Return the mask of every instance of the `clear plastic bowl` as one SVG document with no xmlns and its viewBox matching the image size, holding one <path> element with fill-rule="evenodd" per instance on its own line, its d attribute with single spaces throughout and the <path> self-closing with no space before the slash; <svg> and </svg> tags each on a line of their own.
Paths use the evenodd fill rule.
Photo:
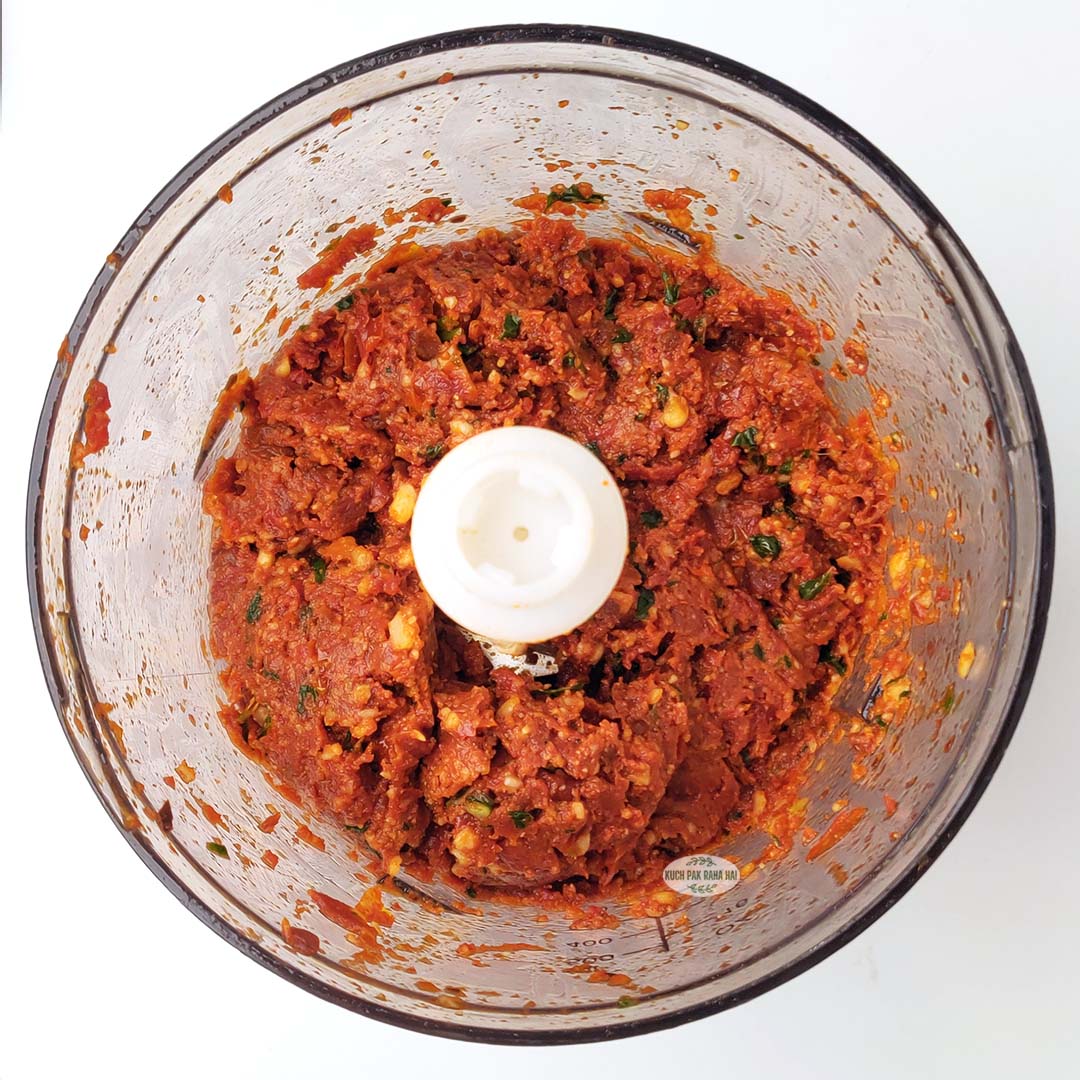
<svg viewBox="0 0 1080 1080">
<path fill-rule="evenodd" d="M 151 201 L 100 272 L 74 322 L 46 399 L 35 450 L 28 513 L 29 585 L 42 662 L 62 725 L 93 788 L 140 858 L 187 907 L 244 953 L 300 986 L 353 1010 L 414 1029 L 465 1038 L 538 1043 L 601 1039 L 661 1028 L 738 1004 L 809 967 L 865 928 L 911 887 L 955 833 L 988 782 L 1014 729 L 1035 669 L 1049 597 L 1053 545 L 1051 480 L 1045 440 L 1022 355 L 990 288 L 948 225 L 909 180 L 855 131 L 788 88 L 724 58 L 660 39 L 582 27 L 527 26 L 467 31 L 399 46 L 343 65 L 281 95 L 211 144 Z M 870 348 L 870 376 L 829 383 L 843 411 L 867 406 L 871 384 L 893 399 L 879 433 L 901 433 L 898 534 L 914 532 L 932 558 L 963 584 L 961 611 L 917 632 L 913 646 L 926 675 L 915 687 L 913 713 L 855 784 L 846 742 L 824 747 L 809 791 L 808 825 L 821 831 L 841 798 L 869 810 L 827 858 L 808 863 L 803 847 L 755 872 L 723 897 L 694 899 L 675 917 L 623 920 L 617 929 L 577 930 L 557 913 L 541 924 L 531 908 L 472 903 L 476 913 L 453 910 L 450 891 L 424 886 L 437 902 L 402 895 L 376 955 L 361 951 L 309 904 L 310 887 L 352 903 L 371 880 L 349 836 L 310 818 L 271 787 L 262 770 L 232 745 L 217 717 L 219 686 L 206 650 L 209 520 L 200 512 L 201 440 L 228 376 L 264 361 L 276 346 L 281 318 L 298 313 L 296 277 L 343 219 L 372 220 L 429 194 L 451 194 L 468 221 L 442 223 L 425 235 L 434 241 L 521 217 L 511 200 L 580 172 L 607 195 L 610 209 L 587 216 L 593 230 L 626 228 L 645 188 L 691 186 L 715 205 L 716 256 L 748 280 L 789 290 L 837 330 L 824 364 L 861 319 Z M 75 474 L 68 451 L 80 430 L 87 382 L 98 376 L 112 397 L 110 444 Z M 320 937 L 317 957 L 292 952 L 281 936 L 282 917 Z M 535 949 L 460 957 L 459 944 L 529 943 Z M 863 670 L 848 678 L 844 704 L 857 713 L 868 694 Z M 762 849 L 763 837 L 751 835 L 718 850 L 745 862 Z M 955 658 L 968 640 L 978 649 L 969 677 L 958 679 Z M 305 824 L 325 840 L 323 852 L 295 837 Z M 629 986 L 588 979 L 595 970 L 628 976 Z M 272 806 L 283 815 L 273 835 L 258 829 Z M 957 686 L 951 713 L 938 707 L 948 685 Z M 267 848 L 281 857 L 273 871 L 259 859 Z M 171 832 L 154 812 L 170 801 Z M 229 452 L 232 427 L 209 454 Z M 226 845 L 228 860 L 209 852 L 208 841 Z M 406 226 L 386 229 L 380 251 Z M 900 803 L 888 819 L 883 794 Z"/>
</svg>

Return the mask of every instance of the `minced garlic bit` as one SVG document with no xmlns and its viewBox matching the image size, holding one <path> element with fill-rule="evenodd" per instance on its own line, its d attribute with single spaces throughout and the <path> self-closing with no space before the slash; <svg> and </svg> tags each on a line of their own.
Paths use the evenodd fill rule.
<svg viewBox="0 0 1080 1080">
<path fill-rule="evenodd" d="M 411 483 L 405 482 L 397 488 L 388 511 L 390 519 L 397 524 L 405 524 L 409 522 L 412 516 L 417 497 L 417 490 Z"/>
<path fill-rule="evenodd" d="M 689 412 L 685 398 L 675 392 L 670 392 L 662 412 L 661 419 L 665 426 L 674 429 L 680 428 L 688 422 Z"/>
</svg>

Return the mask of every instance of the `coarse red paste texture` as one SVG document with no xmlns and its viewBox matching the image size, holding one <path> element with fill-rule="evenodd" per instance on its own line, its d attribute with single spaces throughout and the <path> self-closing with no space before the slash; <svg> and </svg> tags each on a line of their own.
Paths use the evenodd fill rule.
<svg viewBox="0 0 1080 1080">
<path fill-rule="evenodd" d="M 573 881 L 577 889 L 634 880 L 657 863 L 739 829 L 753 814 L 754 796 L 780 790 L 835 726 L 829 701 L 881 607 L 893 477 L 865 414 L 842 424 L 825 394 L 817 329 L 783 293 L 759 294 L 704 257 L 688 259 L 588 237 L 563 216 L 540 216 L 514 233 L 486 231 L 463 243 L 409 250 L 299 329 L 243 390 L 243 430 L 237 453 L 220 462 L 205 488 L 205 507 L 216 525 L 211 568 L 212 648 L 225 662 L 226 718 L 235 735 L 319 813 L 359 830 L 385 866 L 447 871 L 472 884 L 530 889 Z M 544 680 L 497 669 L 432 606 L 412 566 L 408 525 L 417 491 L 441 455 L 476 432 L 509 424 L 541 425 L 563 432 L 596 452 L 620 482 L 630 521 L 630 549 L 620 581 L 600 612 L 574 632 L 544 646 L 558 660 L 559 674 Z"/>
</svg>

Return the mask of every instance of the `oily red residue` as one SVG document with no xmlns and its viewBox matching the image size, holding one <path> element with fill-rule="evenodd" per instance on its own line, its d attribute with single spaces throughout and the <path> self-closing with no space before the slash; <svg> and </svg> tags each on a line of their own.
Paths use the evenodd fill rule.
<svg viewBox="0 0 1080 1080">
<path fill-rule="evenodd" d="M 579 909 L 569 925 L 571 930 L 618 929 L 620 925 L 620 920 L 604 908 L 596 905 L 587 905 Z"/>
<path fill-rule="evenodd" d="M 70 364 L 74 362 L 74 355 L 69 343 L 69 338 L 65 336 L 58 351 L 58 361 Z"/>
<path fill-rule="evenodd" d="M 689 232 L 693 225 L 693 218 L 688 208 L 693 198 L 700 197 L 701 193 L 688 188 L 681 187 L 674 190 L 660 189 L 647 189 L 643 194 L 643 200 L 650 208 L 662 211 L 671 225 L 685 232 Z"/>
<path fill-rule="evenodd" d="M 528 943 L 509 943 L 485 945 L 479 945 L 467 943 L 463 943 L 455 950 L 458 956 L 464 958 L 470 958 L 482 953 L 502 953 L 524 951 L 547 951 L 541 946 Z"/>
<path fill-rule="evenodd" d="M 273 852 L 267 849 L 260 857 L 261 861 L 270 869 L 275 869 L 279 861 L 279 857 Z"/>
<path fill-rule="evenodd" d="M 219 812 L 210 804 L 200 799 L 196 799 L 205 819 L 215 826 L 218 826 L 227 831 L 228 826 L 225 820 Z"/>
<path fill-rule="evenodd" d="M 357 914 L 355 908 L 324 893 L 314 890 L 308 890 L 308 894 L 325 918 L 348 931 L 355 932 L 360 932 L 369 925 L 368 921 Z"/>
<path fill-rule="evenodd" d="M 231 187 L 229 184 L 225 184 L 217 191 L 217 196 L 219 200 L 227 204 L 231 204 L 233 200 L 233 192 Z"/>
<path fill-rule="evenodd" d="M 79 531 L 79 539 L 85 543 L 90 533 L 90 528 L 85 524 L 81 524 Z"/>
<path fill-rule="evenodd" d="M 631 978 L 625 974 L 619 973 L 612 973 L 601 970 L 591 971 L 586 981 L 590 983 L 596 983 L 625 988 L 633 985 Z"/>
<path fill-rule="evenodd" d="M 832 820 L 808 851 L 806 858 L 807 862 L 813 862 L 828 851 L 834 846 L 854 828 L 866 813 L 866 807 L 848 807 L 839 812 Z"/>
<path fill-rule="evenodd" d="M 318 261 L 298 276 L 297 280 L 301 289 L 322 288 L 350 262 L 357 257 L 370 251 L 374 246 L 376 238 L 381 232 L 373 223 L 366 223 L 351 229 L 342 236 L 333 240 L 322 252 Z"/>
<path fill-rule="evenodd" d="M 691 200 L 689 189 L 678 189 L 674 190 L 662 189 L 648 189 L 643 192 L 643 200 L 650 208 L 658 210 L 678 210 L 687 208 L 690 204 Z"/>
<path fill-rule="evenodd" d="M 111 406 L 108 390 L 104 383 L 96 379 L 91 379 L 84 396 L 86 408 L 83 425 L 83 440 L 74 442 L 71 453 L 71 464 L 74 469 L 81 468 L 88 456 L 101 450 L 108 444 L 109 422 L 108 410 Z"/>
<path fill-rule="evenodd" d="M 885 809 L 885 816 L 887 819 L 893 816 L 898 808 L 898 801 L 894 798 L 887 794 L 883 794 L 883 801 Z"/>
<path fill-rule="evenodd" d="M 163 831 L 168 832 L 172 831 L 173 825 L 173 814 L 171 804 L 169 800 L 165 800 L 161 806 L 157 811 L 157 819 Z"/>
<path fill-rule="evenodd" d="M 305 825 L 300 825 L 296 832 L 296 838 L 321 851 L 325 851 L 325 842 L 323 838 L 314 833 Z"/>
<path fill-rule="evenodd" d="M 280 812 L 273 812 L 259 824 L 259 829 L 263 832 L 268 834 L 273 832 L 280 820 L 281 816 Z"/>
<path fill-rule="evenodd" d="M 394 924 L 394 915 L 383 905 L 383 890 L 377 886 L 372 886 L 364 892 L 354 909 L 367 924 L 389 927 Z"/>
<path fill-rule="evenodd" d="M 432 223 L 436 223 L 448 215 L 453 213 L 456 209 L 449 200 L 445 202 L 440 198 L 435 196 L 422 199 L 408 208 L 407 213 L 411 214 L 411 220 Z"/>
<path fill-rule="evenodd" d="M 384 962 L 387 956 L 401 955 L 381 943 L 382 930 L 393 925 L 395 916 L 383 905 L 382 891 L 379 886 L 371 886 L 362 896 L 351 912 L 361 923 L 357 928 L 346 931 L 346 939 L 358 949 L 352 960 L 361 967 L 376 966 Z M 333 911 L 343 917 L 344 913 L 334 906 Z M 323 911 L 327 918 L 332 917 Z"/>
<path fill-rule="evenodd" d="M 454 75 L 451 71 L 446 71 L 435 81 L 439 84 L 446 84 L 453 80 Z"/>
<path fill-rule="evenodd" d="M 843 352 L 849 361 L 849 368 L 852 373 L 858 375 L 866 375 L 868 368 L 868 353 L 866 345 L 857 339 L 849 338 L 843 344 Z"/>
<path fill-rule="evenodd" d="M 281 932 L 287 946 L 294 951 L 302 955 L 311 956 L 317 955 L 320 950 L 320 940 L 317 935 L 304 929 L 292 926 L 287 918 L 283 917 L 281 923 Z"/>
<path fill-rule="evenodd" d="M 337 126 L 351 119 L 352 115 L 352 111 L 348 106 L 343 106 L 332 113 L 329 119 L 332 126 Z"/>
</svg>

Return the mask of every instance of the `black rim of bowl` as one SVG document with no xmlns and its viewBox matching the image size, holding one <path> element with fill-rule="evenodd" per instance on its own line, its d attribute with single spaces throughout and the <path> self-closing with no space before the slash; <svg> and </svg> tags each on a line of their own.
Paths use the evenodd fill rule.
<svg viewBox="0 0 1080 1080">
<path fill-rule="evenodd" d="M 86 777 L 131 847 L 169 891 L 219 935 L 260 964 L 312 994 L 357 1013 L 410 1030 L 471 1041 L 545 1045 L 607 1040 L 665 1029 L 734 1007 L 794 978 L 847 944 L 900 900 L 944 850 L 970 814 L 994 774 L 1011 739 L 1027 699 L 1039 659 L 1050 598 L 1054 553 L 1054 505 L 1048 444 L 1024 357 L 992 290 L 962 242 L 923 192 L 886 156 L 845 122 L 793 89 L 745 65 L 696 47 L 646 34 L 580 25 L 529 24 L 473 28 L 413 40 L 351 60 L 306 80 L 257 109 L 196 155 L 153 199 L 115 249 L 123 258 L 135 247 L 144 231 L 191 181 L 242 138 L 297 102 L 365 72 L 442 52 L 499 43 L 563 43 L 600 45 L 674 60 L 719 74 L 774 99 L 823 129 L 871 167 L 900 195 L 928 228 L 943 231 L 967 263 L 1006 336 L 1006 345 L 1031 428 L 1039 492 L 1041 543 L 1038 555 L 1038 585 L 1017 682 L 1000 730 L 978 773 L 925 854 L 868 910 L 797 961 L 747 987 L 660 1016 L 577 1029 L 549 1031 L 502 1030 L 408 1015 L 374 1002 L 345 995 L 296 970 L 237 931 L 186 890 L 161 861 L 117 821 L 92 776 Z M 31 464 L 26 521 L 27 568 L 31 610 L 39 654 L 53 703 L 62 719 L 65 696 L 46 626 L 39 581 L 39 509 L 54 414 L 67 375 L 61 360 L 49 386 L 38 425 Z M 89 289 L 66 338 L 74 353 L 112 279 L 111 271 L 104 267 Z"/>
</svg>

